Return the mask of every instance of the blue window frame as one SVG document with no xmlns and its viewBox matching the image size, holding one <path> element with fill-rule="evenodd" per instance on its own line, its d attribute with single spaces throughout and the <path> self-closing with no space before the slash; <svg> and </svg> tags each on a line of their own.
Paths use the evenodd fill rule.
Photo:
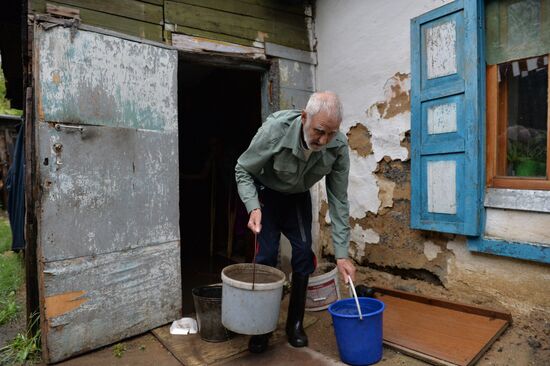
<svg viewBox="0 0 550 366">
<path fill-rule="evenodd" d="M 482 0 L 457 0 L 411 20 L 411 228 L 460 234 L 468 236 L 468 248 L 473 251 L 482 252 L 550 263 L 550 246 L 488 239 L 484 237 L 485 211 L 483 203 L 485 188 L 485 69 L 484 46 L 484 4 Z"/>
</svg>

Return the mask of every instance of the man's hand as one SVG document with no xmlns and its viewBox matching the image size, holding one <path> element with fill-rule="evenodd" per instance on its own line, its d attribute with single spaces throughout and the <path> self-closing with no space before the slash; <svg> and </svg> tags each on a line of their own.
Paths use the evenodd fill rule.
<svg viewBox="0 0 550 366">
<path fill-rule="evenodd" d="M 354 281 L 355 283 L 355 275 L 356 269 L 354 265 L 350 259 L 344 258 L 340 258 L 342 259 L 337 259 L 337 266 L 339 271 L 343 278 L 345 283 L 347 284 L 348 282 L 348 276 L 351 276 L 353 282 Z"/>
<path fill-rule="evenodd" d="M 249 222 L 248 223 L 248 228 L 255 234 L 256 234 L 260 233 L 261 229 L 261 210 L 259 209 L 255 209 L 250 212 Z"/>
</svg>

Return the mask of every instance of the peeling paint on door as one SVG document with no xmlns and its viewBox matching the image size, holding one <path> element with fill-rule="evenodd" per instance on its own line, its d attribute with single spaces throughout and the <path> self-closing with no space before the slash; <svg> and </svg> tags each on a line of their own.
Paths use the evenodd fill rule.
<svg viewBox="0 0 550 366">
<path fill-rule="evenodd" d="M 181 316 L 181 282 L 179 224 L 179 183 L 177 111 L 177 51 L 93 32 L 56 26 L 48 28 L 37 25 L 34 54 L 38 63 L 36 101 L 39 111 L 35 129 L 38 160 L 38 180 L 41 194 L 37 216 L 42 339 L 45 362 L 56 362 L 77 354 L 144 332 Z"/>
<path fill-rule="evenodd" d="M 39 84 L 39 105 L 41 118 L 46 121 L 50 121 L 174 131 L 177 130 L 177 91 L 176 87 L 177 53 L 171 50 L 91 32 L 75 32 L 59 25 L 48 30 L 42 30 L 38 32 L 37 46 L 40 50 L 38 64 L 41 77 Z"/>
</svg>

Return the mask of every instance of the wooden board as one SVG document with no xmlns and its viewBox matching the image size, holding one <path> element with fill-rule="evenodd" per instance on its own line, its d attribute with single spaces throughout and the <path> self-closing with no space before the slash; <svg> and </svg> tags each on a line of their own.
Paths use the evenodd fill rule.
<svg viewBox="0 0 550 366">
<path fill-rule="evenodd" d="M 308 51 L 311 49 L 306 18 L 301 25 L 293 25 L 285 24 L 276 18 L 264 19 L 221 10 L 166 0 L 164 9 L 165 13 L 165 22 L 176 25 L 175 32 L 182 32 L 183 27 L 210 32 L 214 34 L 227 35 L 243 39 L 262 42 L 267 40 L 273 43 Z M 190 35 L 201 36 L 199 33 Z M 227 39 L 220 39 L 226 41 Z"/>
<path fill-rule="evenodd" d="M 114 6 L 119 2 L 95 2 L 85 7 L 77 6 L 75 2 L 68 3 L 64 1 L 32 0 L 30 10 L 35 13 L 46 13 L 46 2 L 54 5 L 77 9 L 79 12 L 82 24 L 89 25 L 111 30 L 138 37 L 160 42 L 163 42 L 162 7 L 158 7 L 148 4 L 141 4 L 137 1 L 133 2 L 132 6 L 123 7 L 124 4 Z M 159 11 L 162 13 L 159 17 Z"/>
<path fill-rule="evenodd" d="M 215 343 L 205 341 L 201 340 L 199 334 L 182 336 L 183 335 L 171 335 L 169 331 L 170 324 L 152 331 L 162 344 L 185 366 L 198 366 L 209 365 L 247 351 L 248 347 L 249 336 L 240 335 L 236 335 L 228 341 Z M 270 340 L 271 344 L 285 340 L 286 336 L 284 329 L 287 315 L 287 303 L 282 303 L 278 326 Z M 306 313 L 304 317 L 304 325 L 306 328 L 312 325 L 317 321 L 316 317 Z"/>
<path fill-rule="evenodd" d="M 216 40 L 211 40 L 206 38 L 189 36 L 181 34 L 173 33 L 172 36 L 172 46 L 177 49 L 189 52 L 195 52 L 199 53 L 208 52 L 213 52 L 228 55 L 235 55 L 249 57 L 253 59 L 265 59 L 265 53 L 263 48 L 253 47 Z"/>
<path fill-rule="evenodd" d="M 36 203 L 38 275 L 43 360 L 47 363 L 55 362 L 155 328 L 180 316 L 182 303 L 179 228 L 178 141 L 177 118 L 177 51 L 87 30 L 40 24 L 35 25 L 33 49 L 35 98 L 33 126 L 37 199 Z"/>
<path fill-rule="evenodd" d="M 394 290 L 379 288 L 375 288 L 377 298 L 384 302 L 386 306 L 384 313 L 383 330 L 384 343 L 388 346 L 417 358 L 440 365 L 473 365 L 507 327 L 511 321 L 511 315 L 492 310 L 460 304 Z"/>
</svg>

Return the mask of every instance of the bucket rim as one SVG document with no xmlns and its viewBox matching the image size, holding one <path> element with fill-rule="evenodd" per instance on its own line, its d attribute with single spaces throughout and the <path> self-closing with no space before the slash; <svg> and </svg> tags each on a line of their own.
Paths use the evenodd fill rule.
<svg viewBox="0 0 550 366">
<path fill-rule="evenodd" d="M 337 276 L 338 272 L 338 268 L 336 264 L 329 262 L 325 262 L 317 265 L 317 268 L 322 268 L 324 267 L 331 268 L 330 271 L 317 275 L 313 275 L 313 272 L 310 276 L 310 281 L 314 283 L 325 281 L 327 279 Z"/>
<path fill-rule="evenodd" d="M 228 273 L 234 270 L 243 269 L 251 269 L 253 265 L 252 263 L 240 263 L 227 266 L 221 271 L 222 283 L 238 288 L 248 290 L 252 290 L 252 283 L 248 282 L 240 281 L 229 277 Z M 265 283 L 254 283 L 254 290 L 262 291 L 271 290 L 282 288 L 283 284 L 286 279 L 286 275 L 283 272 L 276 268 L 265 265 L 260 264 L 256 264 L 256 270 L 259 270 L 273 274 L 281 278 L 275 282 Z"/>
<path fill-rule="evenodd" d="M 193 296 L 198 298 L 213 299 L 221 299 L 222 293 L 222 284 L 211 284 L 213 285 L 209 285 L 197 286 L 193 288 L 192 288 L 191 292 Z M 206 296 L 199 294 L 202 289 L 208 289 L 219 290 L 220 294 L 220 296 L 218 297 Z"/>
<path fill-rule="evenodd" d="M 359 314 L 342 314 L 334 311 L 333 308 L 337 305 L 343 303 L 352 303 L 355 307 L 355 298 L 347 298 L 345 299 L 338 300 L 330 305 L 329 304 L 328 310 L 331 315 L 342 318 L 359 319 Z M 371 317 L 377 315 L 381 313 L 385 310 L 385 304 L 380 300 L 374 298 L 364 297 L 358 297 L 359 302 L 373 302 L 378 303 L 382 306 L 377 310 L 372 312 L 366 313 L 362 313 L 363 317 Z"/>
</svg>

